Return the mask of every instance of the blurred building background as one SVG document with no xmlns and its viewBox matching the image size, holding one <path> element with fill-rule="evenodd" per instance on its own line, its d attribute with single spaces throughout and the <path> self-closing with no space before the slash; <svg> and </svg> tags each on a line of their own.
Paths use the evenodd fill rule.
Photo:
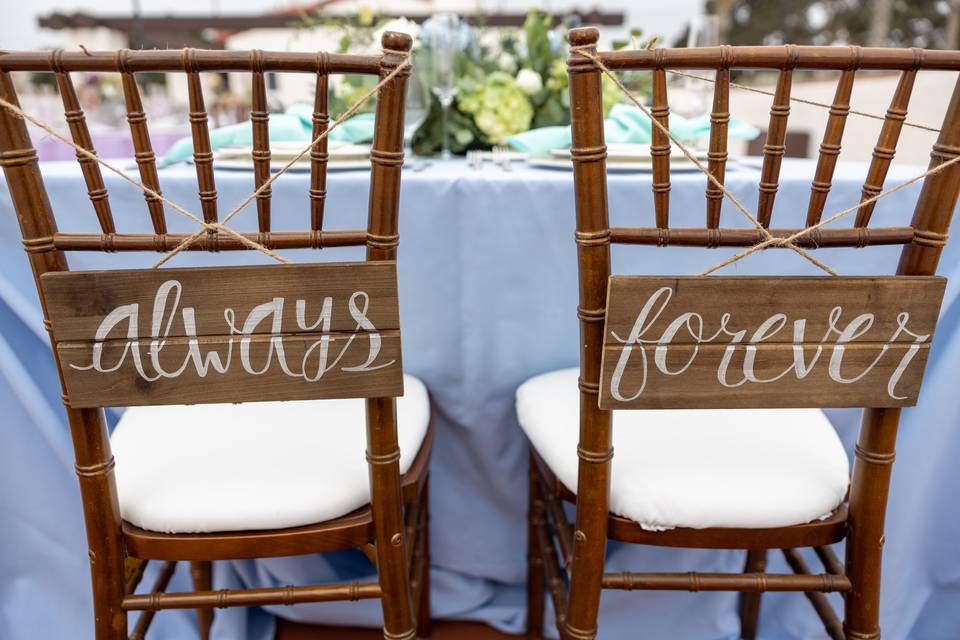
<svg viewBox="0 0 960 640">
<path fill-rule="evenodd" d="M 392 17 L 391 28 L 416 30 L 416 25 L 438 11 L 456 12 L 481 32 L 520 27 L 529 8 L 543 9 L 565 25 L 590 24 L 600 25 L 606 47 L 629 43 L 632 34 L 658 35 L 658 46 L 684 46 L 700 44 L 838 44 L 956 49 L 960 28 L 960 0 L 671 0 L 580 0 L 547 2 L 492 0 L 324 0 L 312 3 L 283 2 L 264 12 L 264 3 L 253 0 L 190 2 L 181 0 L 74 2 L 37 0 L 0 28 L 0 48 L 76 48 L 83 45 L 89 49 L 205 47 L 209 48 L 285 50 L 337 50 L 343 25 L 368 13 L 381 21 Z M 141 78 L 155 131 L 182 126 L 187 87 L 182 73 Z M 937 127 L 954 80 L 953 74 L 927 73 L 919 76 L 909 120 Z M 216 96 L 211 109 L 215 126 L 245 118 L 244 106 L 249 93 L 246 78 L 211 75 L 205 78 L 208 95 Z M 815 156 L 827 115 L 824 109 L 795 104 L 791 113 L 789 156 Z M 93 127 L 108 128 L 122 122 L 122 104 L 116 79 L 101 77 L 88 80 L 82 93 L 91 109 Z M 859 73 L 851 107 L 882 115 L 897 80 L 897 74 Z M 731 113 L 764 130 L 768 121 L 770 98 L 736 89 L 731 92 Z M 837 74 L 808 73 L 795 79 L 793 95 L 825 103 L 832 101 Z M 311 99 L 312 83 L 288 77 L 270 79 L 271 96 L 278 108 Z M 29 105 L 43 120 L 54 121 L 60 108 L 51 80 L 37 78 Z M 925 163 L 930 133 L 906 128 L 897 162 Z M 846 136 L 875 138 L 881 124 L 875 120 L 850 117 Z M 773 77 L 763 74 L 742 74 L 735 80 L 772 91 Z M 844 159 L 865 160 L 870 152 L 868 145 L 859 145 L 856 152 L 844 154 Z M 709 87 L 699 87 L 702 110 L 709 108 Z M 741 153 L 757 151 L 743 145 Z"/>
</svg>

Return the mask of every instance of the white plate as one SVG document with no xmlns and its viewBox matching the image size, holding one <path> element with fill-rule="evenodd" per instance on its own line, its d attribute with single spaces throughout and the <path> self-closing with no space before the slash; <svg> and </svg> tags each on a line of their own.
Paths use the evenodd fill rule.
<svg viewBox="0 0 960 640">
<path fill-rule="evenodd" d="M 371 166 L 369 159 L 336 161 L 332 159 L 327 163 L 327 171 L 369 170 Z M 213 165 L 216 170 L 247 171 L 252 172 L 254 168 L 251 160 L 215 159 Z M 309 172 L 311 168 L 308 160 L 295 163 L 288 171 L 298 173 Z M 271 172 L 276 172 L 285 166 L 286 162 L 271 160 Z"/>
<path fill-rule="evenodd" d="M 607 161 L 625 163 L 644 163 L 648 164 L 652 162 L 652 157 L 649 144 L 631 143 L 612 143 L 607 145 Z M 671 145 L 671 161 L 679 160 L 683 162 L 689 162 L 681 150 L 676 145 Z M 570 148 L 558 148 L 550 151 L 550 156 L 557 158 L 570 158 Z M 707 162 L 707 152 L 702 150 L 693 150 L 693 154 L 696 159 L 703 162 Z"/>
<path fill-rule="evenodd" d="M 360 145 L 343 142 L 329 141 L 328 146 L 328 153 L 331 161 L 348 161 L 365 160 L 369 158 L 371 148 L 369 144 Z M 271 147 L 271 161 L 285 163 L 301 154 L 309 144 L 302 141 L 294 142 L 272 142 Z M 252 161 L 253 148 L 249 146 L 228 146 L 215 151 L 214 160 L 245 161 Z M 302 158 L 307 159 L 307 155 L 303 154 Z"/>
<path fill-rule="evenodd" d="M 637 162 L 607 161 L 606 166 L 607 171 L 613 173 L 652 173 L 652 164 L 648 162 Z M 568 158 L 540 157 L 531 157 L 527 159 L 527 164 L 534 167 L 552 169 L 572 170 L 572 161 Z M 680 162 L 672 158 L 670 168 L 671 173 L 688 172 L 698 172 L 699 168 L 694 164 L 684 159 Z"/>
</svg>

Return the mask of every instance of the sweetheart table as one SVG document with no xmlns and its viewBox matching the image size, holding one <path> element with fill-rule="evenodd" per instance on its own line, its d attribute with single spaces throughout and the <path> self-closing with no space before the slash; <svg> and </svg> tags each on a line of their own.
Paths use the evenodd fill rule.
<svg viewBox="0 0 960 640">
<path fill-rule="evenodd" d="M 577 364 L 577 292 L 572 173 L 561 169 L 534 168 L 515 161 L 509 171 L 489 164 L 478 170 L 457 159 L 403 172 L 398 271 L 405 368 L 425 381 L 436 403 L 436 434 L 431 471 L 433 609 L 435 617 L 482 620 L 508 632 L 521 633 L 524 623 L 527 446 L 516 421 L 514 391 L 528 376 Z M 66 420 L 32 282 L 5 181 L 0 180 L 0 455 L 6 481 L 0 490 L 0 638 L 91 638 L 92 614 L 81 507 Z M 888 515 L 882 607 L 884 639 L 936 640 L 960 637 L 960 466 L 960 393 L 956 393 L 960 359 L 960 246 L 955 241 L 942 258 L 940 273 L 950 278 L 919 407 L 904 411 Z M 607 592 L 602 597 L 600 638 L 714 639 L 739 637 L 736 593 Z M 214 588 L 351 580 L 371 572 L 362 553 L 351 551 L 325 555 L 216 564 Z M 380 614 L 379 602 L 360 602 L 217 611 L 214 638 L 266 640 L 272 636 L 273 614 L 304 621 L 375 626 Z M 608 571 L 740 571 L 743 552 L 664 549 L 611 544 Z M 732 254 L 733 250 L 613 248 L 614 271 L 678 275 L 694 274 Z M 41 167 L 62 231 L 95 230 L 96 221 L 76 162 L 48 162 Z M 766 594 L 762 605 L 761 637 L 768 639 L 818 638 L 818 620 L 801 594 Z M 364 226 L 369 175 L 362 171 L 330 172 L 325 228 Z M 620 226 L 653 225 L 649 173 L 610 176 L 611 222 Z M 814 162 L 786 159 L 773 220 L 777 227 L 803 227 Z M 282 176 L 273 187 L 274 229 L 302 228 L 308 219 L 308 173 Z M 823 249 L 816 254 L 843 275 L 891 273 L 900 247 L 871 247 L 858 252 Z M 671 226 L 703 225 L 705 178 L 697 172 L 672 175 Z M 767 250 L 720 271 L 725 274 L 815 274 L 813 266 L 789 250 Z M 118 229 L 148 231 L 149 221 L 141 193 L 104 171 Z M 824 217 L 857 202 L 866 168 L 863 164 L 839 163 Z M 193 167 L 181 164 L 160 170 L 160 184 L 169 199 L 199 211 Z M 917 184 L 879 202 L 874 225 L 909 225 Z M 156 254 L 69 254 L 73 269 L 150 266 Z M 217 171 L 222 215 L 254 189 L 253 172 Z M 727 186 L 749 207 L 755 205 L 759 166 L 748 159 L 728 169 Z M 151 636 L 162 640 L 192 638 L 193 611 L 170 611 L 157 616 Z M 268 260 L 260 254 L 179 255 L 172 264 L 233 264 Z M 348 260 L 362 257 L 357 247 L 287 252 L 292 259 Z M 854 410 L 827 412 L 851 451 L 859 416 Z M 722 226 L 750 226 L 742 214 L 725 203 Z M 915 166 L 891 169 L 888 187 L 924 171 Z M 193 231 L 192 222 L 169 211 L 170 231 Z M 235 218 L 236 228 L 255 229 L 254 206 Z M 186 589 L 189 571 L 179 569 L 170 590 Z M 783 560 L 771 553 L 770 571 L 786 571 Z M 850 227 L 852 216 L 835 224 Z"/>
</svg>

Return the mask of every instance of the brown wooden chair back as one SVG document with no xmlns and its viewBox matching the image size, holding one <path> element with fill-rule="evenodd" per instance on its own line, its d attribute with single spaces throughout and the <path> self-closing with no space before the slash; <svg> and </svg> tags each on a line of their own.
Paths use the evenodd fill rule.
<svg viewBox="0 0 960 640">
<path fill-rule="evenodd" d="M 13 77 L 16 72 L 55 73 L 72 140 L 79 148 L 95 151 L 71 74 L 77 72 L 120 73 L 140 182 L 154 193 L 144 193 L 152 233 L 131 233 L 118 230 L 99 162 L 78 151 L 78 157 L 98 231 L 60 233 L 24 119 L 0 106 L 0 161 L 19 220 L 63 386 L 81 487 L 93 576 L 98 638 L 127 638 L 124 608 L 158 609 L 124 585 L 124 545 L 108 434 L 100 407 L 112 405 L 229 402 L 275 399 L 367 397 L 367 457 L 371 470 L 372 509 L 381 584 L 360 591 L 327 586 L 233 594 L 200 593 L 166 606 L 228 606 L 326 600 L 384 595 L 385 628 L 399 638 L 413 637 L 409 591 L 400 535 L 404 529 L 397 438 L 395 396 L 402 394 L 395 273 L 405 90 L 409 65 L 380 88 L 377 95 L 367 228 L 324 229 L 328 140 L 319 139 L 310 150 L 309 210 L 304 208 L 301 231 L 274 231 L 271 225 L 271 189 L 262 189 L 256 196 L 257 230 L 234 233 L 212 227 L 185 250 L 206 252 L 249 250 L 252 242 L 269 250 L 366 246 L 366 262 L 349 263 L 68 273 L 68 251 L 169 253 L 191 234 L 168 232 L 160 180 L 136 75 L 152 71 L 186 74 L 201 219 L 216 224 L 220 212 L 201 73 L 250 73 L 251 80 L 254 171 L 251 192 L 265 184 L 271 174 L 268 103 L 265 76 L 269 73 L 302 73 L 316 78 L 313 123 L 314 140 L 329 127 L 328 86 L 333 74 L 360 74 L 383 78 L 405 63 L 413 42 L 408 35 L 389 32 L 383 36 L 384 55 L 203 50 L 0 52 L 0 99 L 20 108 Z M 387 360 L 395 359 L 386 378 L 372 370 L 312 383 L 276 377 L 276 359 L 268 376 L 233 374 L 200 378 L 194 365 L 190 379 L 147 381 L 133 371 L 130 356 L 121 371 L 105 378 L 87 377 L 91 357 L 116 358 L 139 337 L 144 360 L 148 358 L 149 308 L 165 282 L 167 295 L 194 309 L 200 342 L 225 346 L 238 336 L 223 326 L 224 311 L 231 308 L 239 325 L 255 306 L 286 295 L 286 306 L 272 315 L 281 320 L 281 331 L 268 319 L 251 330 L 247 347 L 269 363 L 275 336 L 289 333 L 297 298 L 308 297 L 312 306 L 329 294 L 334 306 L 323 325 L 320 305 L 307 309 L 306 327 L 293 328 L 295 345 L 283 345 L 301 356 L 309 349 L 319 352 L 322 341 L 366 343 L 375 338 Z M 140 336 L 129 337 L 112 332 L 93 338 L 105 315 L 132 302 L 144 309 L 140 319 L 125 321 Z M 190 335 L 172 334 L 159 336 L 182 362 L 189 349 Z M 292 530 L 293 549 L 325 533 Z M 225 555 L 245 541 L 228 535 L 216 543 Z M 350 313 L 366 301 L 350 297 L 362 288 L 370 299 L 370 308 Z M 175 548 L 204 557 L 190 538 Z M 344 524 L 330 535 L 346 541 Z M 213 334 L 203 332 L 216 319 L 221 324 Z M 360 517 L 357 531 L 369 531 Z"/>
<path fill-rule="evenodd" d="M 765 233 L 748 225 L 732 228 L 720 227 L 721 189 L 710 181 L 706 182 L 704 224 L 695 228 L 670 227 L 670 139 L 655 126 L 652 135 L 652 194 L 655 216 L 650 225 L 614 228 L 609 224 L 601 84 L 603 72 L 594 57 L 611 71 L 649 70 L 653 75 L 651 112 L 654 118 L 668 128 L 667 77 L 671 70 L 709 69 L 716 72 L 707 169 L 722 185 L 726 166 L 731 72 L 738 69 L 771 69 L 779 72 L 763 156 L 755 218 L 776 238 L 786 238 L 800 230 L 775 227 L 772 220 L 790 109 L 792 79 L 798 70 L 837 70 L 841 74 L 820 150 L 807 208 L 807 226 L 820 222 L 835 168 L 855 74 L 861 69 L 897 70 L 901 76 L 886 114 L 863 187 L 862 202 L 880 193 L 893 158 L 918 70 L 960 71 L 960 52 L 848 47 L 723 47 L 597 52 L 598 30 L 587 28 L 571 30 L 570 85 L 579 277 L 581 427 L 579 450 L 580 462 L 570 598 L 564 626 L 570 637 L 593 637 L 601 585 L 616 588 L 679 588 L 653 574 L 630 574 L 640 580 L 622 584 L 601 573 L 608 530 L 608 493 L 612 455 L 611 412 L 598 406 L 598 395 L 602 393 L 601 372 L 611 281 L 610 245 L 627 244 L 661 247 L 746 247 L 765 241 Z M 846 638 L 878 638 L 879 570 L 885 508 L 900 408 L 884 406 L 864 410 L 850 493 L 847 524 L 846 573 L 853 587 L 846 597 Z M 875 201 L 860 206 L 852 228 L 823 228 L 796 239 L 796 245 L 810 251 L 825 247 L 860 248 L 877 245 L 903 245 L 897 276 L 934 276 L 960 190 L 960 166 L 957 162 L 925 178 L 911 221 L 895 227 L 870 227 Z M 931 169 L 960 156 L 960 86 L 956 85 L 931 155 Z M 691 532 L 678 546 L 712 546 L 708 536 Z M 724 582 L 728 589 L 763 590 L 745 577 Z M 679 576 L 675 583 L 694 590 L 702 583 Z M 828 397 L 812 406 L 834 406 Z M 772 406 L 768 401 L 740 406 Z M 744 537 L 741 548 L 751 548 L 750 540 Z"/>
</svg>

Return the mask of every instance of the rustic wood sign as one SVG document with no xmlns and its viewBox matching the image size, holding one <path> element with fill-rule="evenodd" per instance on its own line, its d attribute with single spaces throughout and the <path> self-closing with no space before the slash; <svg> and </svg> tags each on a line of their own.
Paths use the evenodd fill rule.
<svg viewBox="0 0 960 640">
<path fill-rule="evenodd" d="M 346 263 L 148 270 L 46 273 L 41 279 L 71 407 L 151 405 L 389 396 L 403 395 L 403 386 L 395 262 Z"/>
<path fill-rule="evenodd" d="M 612 276 L 609 283 L 599 407 L 609 409 L 781 407 L 899 407 L 915 405 L 946 282 L 940 277 L 671 277 Z"/>
</svg>

